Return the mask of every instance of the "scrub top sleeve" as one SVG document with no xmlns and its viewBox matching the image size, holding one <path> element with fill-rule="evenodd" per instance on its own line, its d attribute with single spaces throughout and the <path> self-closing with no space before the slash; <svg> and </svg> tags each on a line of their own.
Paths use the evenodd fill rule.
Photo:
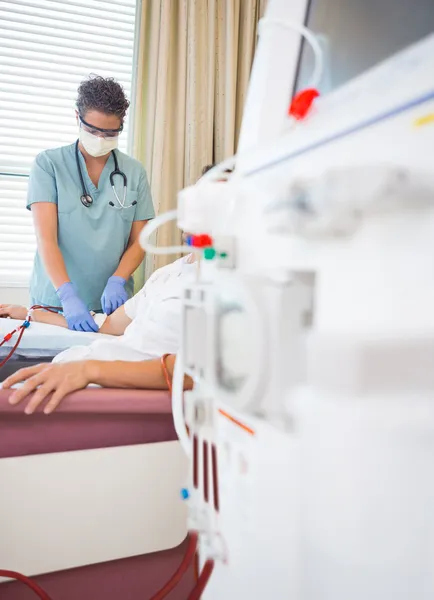
<svg viewBox="0 0 434 600">
<path fill-rule="evenodd" d="M 38 155 L 33 163 L 29 179 L 27 195 L 27 209 L 29 209 L 33 203 L 42 202 L 48 202 L 57 204 L 57 189 L 53 166 L 44 152 Z"/>
<path fill-rule="evenodd" d="M 136 208 L 134 219 L 136 221 L 142 221 L 152 219 L 156 216 L 155 215 L 150 188 L 145 170 L 143 170 L 140 176 L 138 187 L 138 202 Z"/>
</svg>

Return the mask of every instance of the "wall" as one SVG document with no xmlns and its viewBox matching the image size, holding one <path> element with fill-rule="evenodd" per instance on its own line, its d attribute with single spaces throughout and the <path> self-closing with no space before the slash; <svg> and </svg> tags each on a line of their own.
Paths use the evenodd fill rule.
<svg viewBox="0 0 434 600">
<path fill-rule="evenodd" d="M 28 306 L 29 302 L 29 292 L 28 288 L 14 287 L 0 287 L 0 304 L 18 304 Z"/>
</svg>

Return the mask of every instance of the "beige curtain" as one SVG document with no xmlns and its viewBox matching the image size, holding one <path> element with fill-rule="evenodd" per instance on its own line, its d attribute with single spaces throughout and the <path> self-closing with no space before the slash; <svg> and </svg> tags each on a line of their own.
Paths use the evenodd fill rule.
<svg viewBox="0 0 434 600">
<path fill-rule="evenodd" d="M 223 160 L 235 152 L 256 41 L 256 28 L 265 6 L 265 0 L 142 0 L 134 140 L 134 154 L 146 167 L 151 186 L 156 213 L 161 213 L 176 207 L 177 191 L 195 182 L 206 164 Z M 158 231 L 157 243 L 163 246 L 180 242 L 180 233 L 174 224 Z M 147 274 L 157 267 L 170 261 L 175 257 L 147 258 Z"/>
</svg>

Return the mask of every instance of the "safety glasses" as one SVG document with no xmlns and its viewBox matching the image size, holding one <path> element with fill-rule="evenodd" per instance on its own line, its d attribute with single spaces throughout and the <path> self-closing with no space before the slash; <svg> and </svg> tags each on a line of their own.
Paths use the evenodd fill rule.
<svg viewBox="0 0 434 600">
<path fill-rule="evenodd" d="M 93 135 L 98 137 L 109 138 L 114 138 L 119 136 L 123 129 L 123 124 L 117 129 L 105 129 L 99 128 L 88 123 L 79 115 L 80 126 L 86 131 Z"/>
</svg>

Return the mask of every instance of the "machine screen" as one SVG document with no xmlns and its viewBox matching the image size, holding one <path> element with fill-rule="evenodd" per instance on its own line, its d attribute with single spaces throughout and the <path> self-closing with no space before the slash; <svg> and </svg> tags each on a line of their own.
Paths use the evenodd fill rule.
<svg viewBox="0 0 434 600">
<path fill-rule="evenodd" d="M 322 94 L 327 93 L 409 45 L 434 32 L 434 0 L 309 0 L 306 25 L 320 37 L 320 42 L 324 50 L 325 70 L 320 90 Z M 313 55 L 308 43 L 303 41 L 296 83 L 296 92 L 308 85 L 313 68 Z"/>
</svg>

